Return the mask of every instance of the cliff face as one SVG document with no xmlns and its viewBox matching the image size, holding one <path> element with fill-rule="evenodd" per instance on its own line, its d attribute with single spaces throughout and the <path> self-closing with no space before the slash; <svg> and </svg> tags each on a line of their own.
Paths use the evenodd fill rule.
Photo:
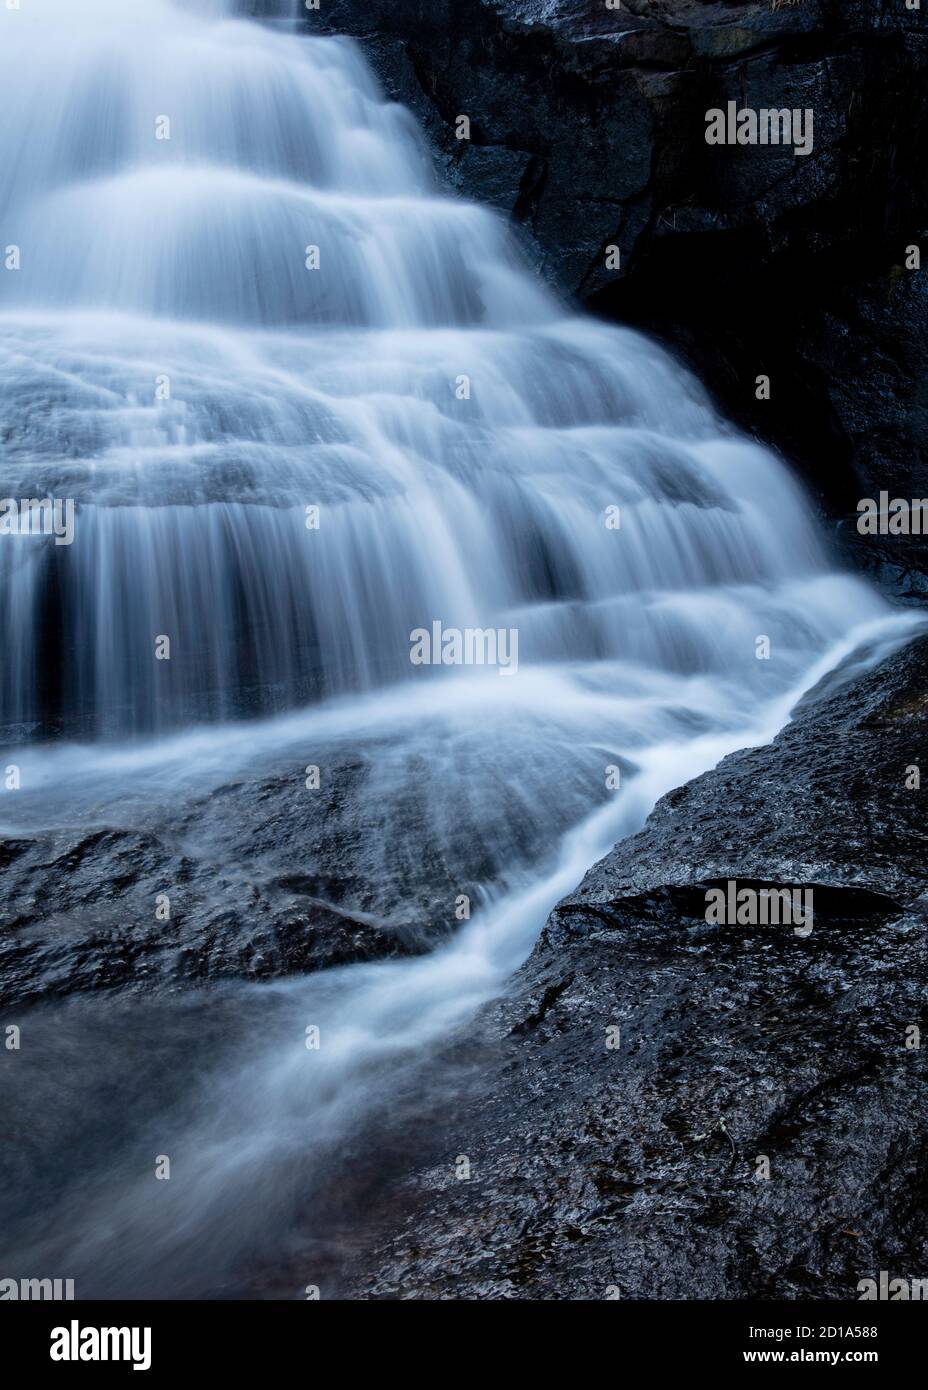
<svg viewBox="0 0 928 1390">
<path fill-rule="evenodd" d="M 922 496 L 928 423 L 928 291 L 924 272 L 908 268 L 912 246 L 928 250 L 928 183 L 922 133 L 928 116 L 928 37 L 924 10 L 857 0 L 771 0 L 753 4 L 671 0 L 626 0 L 609 10 L 603 0 L 321 0 L 321 9 L 306 15 L 307 27 L 356 35 L 393 96 L 414 108 L 438 153 L 441 174 L 451 186 L 506 213 L 521 230 L 530 256 L 549 280 L 593 311 L 653 331 L 687 357 L 729 415 L 796 461 L 853 557 L 910 597 L 928 594 L 928 541 L 912 536 L 857 537 L 855 508 L 863 497 Z M 709 146 L 705 112 L 728 104 L 813 112 L 813 147 L 805 156 L 782 144 Z M 244 0 L 251 11 L 281 12 L 281 0 Z M 770 400 L 756 398 L 758 376 L 770 377 Z M 470 119 L 470 140 L 455 137 L 460 115 Z M 620 265 L 608 270 L 605 249 L 619 247 Z"/>
</svg>

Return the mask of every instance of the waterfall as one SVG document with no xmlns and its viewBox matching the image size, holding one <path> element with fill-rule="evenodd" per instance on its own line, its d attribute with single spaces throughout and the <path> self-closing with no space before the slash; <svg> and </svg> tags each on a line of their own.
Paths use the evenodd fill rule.
<svg viewBox="0 0 928 1390">
<path fill-rule="evenodd" d="M 0 16 L 0 244 L 13 268 L 0 270 L 0 412 L 4 497 L 17 504 L 0 523 L 0 733 L 17 744 L 23 787 L 0 801 L 2 828 L 24 835 L 48 825 L 130 823 L 236 777 L 297 765 L 372 740 L 382 760 L 375 794 L 383 825 L 402 828 L 407 852 L 385 856 L 374 892 L 381 914 L 402 916 L 411 857 L 433 860 L 469 889 L 475 915 L 446 946 L 417 961 L 364 966 L 278 984 L 111 1009 L 92 999 L 42 1013 L 11 1088 L 17 1122 L 44 1105 L 42 1181 L 19 1172 L 6 1222 L 25 1274 L 53 1266 L 91 1291 L 194 1294 L 232 1287 L 260 1240 L 307 1211 L 306 1153 L 337 1144 L 404 1059 L 418 1057 L 494 992 L 525 955 L 549 908 L 617 837 L 637 827 L 656 797 L 744 743 L 772 736 L 798 693 L 864 633 L 886 627 L 888 607 L 865 583 L 835 570 L 802 492 L 781 461 L 722 422 L 696 380 L 644 337 L 576 315 L 532 278 L 500 217 L 442 191 L 410 113 L 385 101 L 354 43 L 245 21 L 215 5 L 136 0 L 27 0 Z M 162 1038 L 161 1065 L 183 1071 L 213 1007 L 239 1038 L 167 1108 L 154 1059 L 143 1056 L 118 1126 L 97 1123 L 117 1063 L 99 1037 Z M 412 633 L 440 629 L 517 633 L 518 670 L 411 661 Z M 16 530 L 24 498 L 73 500 L 74 543 Z M 155 1201 L 125 1135 L 130 1130 L 191 1164 Z M 304 1023 L 321 1023 L 327 1043 L 307 1073 Z M 93 1161 L 76 1177 L 62 1153 L 79 1132 Z M 49 1095 L 49 1060 L 69 1085 Z M 414 791 L 429 814 L 404 822 Z M 437 887 L 429 912 L 452 916 Z"/>
<path fill-rule="evenodd" d="M 768 634 L 791 675 L 840 629 L 848 610 L 877 607 L 863 589 L 835 591 L 805 506 L 779 462 L 720 426 L 698 386 L 642 338 L 571 316 L 521 269 L 499 218 L 433 187 L 423 146 L 407 111 L 383 101 L 356 46 L 336 38 L 305 39 L 216 15 L 214 6 L 36 0 L 5 17 L 0 71 L 5 111 L 0 182 L 4 244 L 20 247 L 20 268 L 0 274 L 0 386 L 8 498 L 73 498 L 76 532 L 70 547 L 30 535 L 0 537 L 0 580 L 9 598 L 0 617 L 0 726 L 123 734 L 280 709 L 311 699 L 425 678 L 409 661 L 409 632 L 422 625 L 517 627 L 526 664 L 621 660 L 661 671 L 771 684 L 753 653 L 753 635 Z M 159 635 L 171 637 L 171 661 L 154 660 Z M 607 507 L 618 508 L 619 530 L 603 524 Z"/>
</svg>

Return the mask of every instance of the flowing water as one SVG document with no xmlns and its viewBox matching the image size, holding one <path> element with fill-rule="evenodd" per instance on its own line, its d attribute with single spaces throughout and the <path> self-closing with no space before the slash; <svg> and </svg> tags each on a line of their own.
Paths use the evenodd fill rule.
<svg viewBox="0 0 928 1390">
<path fill-rule="evenodd" d="M 473 917 L 428 955 L 263 984 L 239 983 L 124 1000 L 104 994 L 15 1013 L 29 1044 L 3 1061 L 6 1152 L 0 1247 L 4 1275 L 77 1277 L 79 1295 L 247 1293 L 250 1269 L 302 1247 L 359 1127 L 426 1066 L 430 1050 L 499 990 L 527 953 L 550 907 L 661 795 L 739 746 L 773 736 L 800 690 L 865 639 L 890 640 L 905 627 L 868 586 L 834 570 L 802 493 L 779 460 L 721 423 L 697 383 L 645 338 L 574 315 L 533 279 L 497 216 L 442 192 L 410 113 L 385 102 L 359 49 L 349 41 L 242 21 L 220 5 L 141 0 L 29 0 L 0 16 L 0 247 L 19 267 L 0 270 L 0 412 L 4 497 L 74 499 L 74 539 L 0 534 L 0 726 L 22 782 L 0 800 L 0 832 L 23 836 L 58 826 L 138 826 L 232 781 L 253 785 L 368 748 L 379 821 L 392 834 L 373 887 L 383 918 L 401 917 L 414 879 L 437 915 L 448 874 L 474 901 Z M 412 664 L 410 634 L 435 622 L 518 634 L 513 668 Z M 369 873 L 369 824 L 338 844 L 347 875 Z M 219 876 L 238 856 L 202 831 Z M 157 1154 L 171 1156 L 171 1181 L 153 1179 Z M 320 1049 L 305 1047 L 307 1025 L 321 1028 Z"/>
</svg>

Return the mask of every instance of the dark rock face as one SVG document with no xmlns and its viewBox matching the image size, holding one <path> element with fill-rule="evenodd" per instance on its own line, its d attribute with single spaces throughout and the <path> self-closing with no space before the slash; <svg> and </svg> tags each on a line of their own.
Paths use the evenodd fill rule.
<svg viewBox="0 0 928 1390">
<path fill-rule="evenodd" d="M 453 187 L 508 214 L 522 231 L 529 255 L 549 280 L 599 313 L 653 331 L 686 356 L 731 416 L 796 460 L 853 556 L 909 599 L 928 593 L 928 541 L 916 535 L 861 537 L 856 532 L 857 502 L 882 490 L 907 499 L 923 496 L 928 397 L 928 292 L 923 272 L 907 268 L 912 245 L 925 255 L 928 203 L 923 133 L 928 115 L 928 40 L 922 11 L 850 0 L 768 0 L 764 3 L 705 3 L 701 0 L 626 0 L 614 11 L 595 0 L 325 0 L 307 26 L 358 35 L 392 95 L 414 108 L 438 154 L 441 176 Z M 813 110 L 814 149 L 803 157 L 784 145 L 708 146 L 705 113 L 731 101 L 740 107 Z M 471 120 L 471 140 L 456 139 L 454 122 L 465 113 Z M 770 400 L 758 400 L 756 380 L 770 376 Z M 620 268 L 606 269 L 608 246 L 620 249 Z M 280 0 L 268 0 L 262 10 L 281 12 Z"/>
<path fill-rule="evenodd" d="M 290 775 L 248 776 L 178 803 L 89 814 L 86 825 L 0 839 L 5 911 L 0 941 L 0 999 L 6 1006 L 104 988 L 152 993 L 231 977 L 259 979 L 423 951 L 454 926 L 453 903 L 461 881 L 424 825 L 427 809 L 409 792 L 404 806 L 387 809 L 376 791 L 376 767 L 383 750 L 370 746 L 328 757 L 320 790 L 308 791 L 298 766 Z M 409 864 L 402 830 L 413 819 L 422 820 L 421 853 Z M 170 917 L 158 916 L 159 895 L 170 894 Z"/>
<path fill-rule="evenodd" d="M 102 988 L 151 994 L 231 978 L 262 979 L 429 950 L 459 926 L 455 903 L 462 892 L 479 902 L 485 886 L 511 875 L 536 873 L 587 806 L 588 771 L 577 760 L 577 796 L 545 801 L 546 773 L 531 737 L 501 748 L 476 736 L 455 741 L 454 767 L 448 767 L 448 733 L 440 723 L 430 735 L 423 723 L 419 745 L 392 748 L 376 737 L 319 745 L 320 788 L 306 789 L 302 749 L 247 763 L 236 776 L 221 770 L 200 780 L 118 782 L 115 793 L 83 788 L 39 793 L 34 803 L 25 788 L 18 830 L 0 834 L 4 910 L 0 930 L 0 1003 L 10 1005 Z M 448 803 L 447 780 L 459 776 L 452 817 L 441 811 Z M 516 789 L 535 780 L 538 794 L 523 798 Z M 159 911 L 159 897 L 170 897 L 170 917 Z"/>
<path fill-rule="evenodd" d="M 905 1044 L 926 1027 L 928 895 L 924 790 L 907 788 L 907 770 L 924 763 L 928 728 L 928 640 L 922 639 L 861 680 L 816 692 L 772 745 L 731 755 L 714 770 L 661 799 L 641 833 L 616 847 L 556 909 L 507 998 L 489 1008 L 447 1054 L 447 1078 L 430 1148 L 414 1175 L 396 1180 L 372 1227 L 380 1233 L 347 1282 L 354 1296 L 450 1298 L 857 1298 L 857 1282 L 885 1270 L 920 1275 L 928 1268 L 928 1085 L 923 1050 Z M 816 898 L 813 930 L 803 937 L 790 926 L 708 925 L 705 889 L 731 879 L 743 886 L 812 886 Z M 470 1180 L 456 1180 L 457 1156 L 470 1159 Z M 620 1046 L 606 1047 L 616 1027 Z"/>
</svg>

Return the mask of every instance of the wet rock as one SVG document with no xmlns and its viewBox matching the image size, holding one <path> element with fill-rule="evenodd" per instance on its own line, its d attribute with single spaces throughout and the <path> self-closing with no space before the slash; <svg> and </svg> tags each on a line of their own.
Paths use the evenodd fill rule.
<svg viewBox="0 0 928 1390">
<path fill-rule="evenodd" d="M 81 787 L 18 792 L 18 830 L 0 834 L 4 913 L 0 925 L 0 1002 L 6 1005 L 103 988 L 149 994 L 233 978 L 262 979 L 426 951 L 459 927 L 459 895 L 479 903 L 488 885 L 534 875 L 554 855 L 560 839 L 587 809 L 595 750 L 578 753 L 573 782 L 554 806 L 547 796 L 548 774 L 532 730 L 510 736 L 504 749 L 477 730 L 464 734 L 424 720 L 416 743 L 393 747 L 376 738 L 314 744 L 321 786 L 306 789 L 304 748 L 248 760 L 235 777 L 221 768 L 175 784 L 170 774 L 122 780 L 115 793 Z M 170 898 L 170 916 L 165 918 L 161 894 Z"/>
<path fill-rule="evenodd" d="M 402 898 L 384 864 L 390 841 L 377 835 L 365 797 L 371 763 L 354 753 L 328 760 L 324 790 L 309 794 L 299 776 L 250 776 L 175 805 L 147 807 L 141 814 L 123 813 L 121 823 L 47 831 L 0 840 L 5 891 L 4 918 L 0 933 L 0 1002 L 11 1005 L 103 988 L 149 993 L 230 978 L 262 979 L 422 951 L 453 924 L 454 885 L 444 883 L 440 854 L 425 847 L 418 873 L 408 873 Z M 166 921 L 161 895 L 170 898 Z"/>
<path fill-rule="evenodd" d="M 130 831 L 109 831 L 81 872 L 68 867 L 87 849 L 87 841 L 67 834 L 36 838 L 22 849 L 0 939 L 1 1002 L 8 1006 L 103 988 L 127 988 L 145 992 L 232 977 L 265 978 L 407 953 L 417 949 L 410 936 L 386 921 L 358 916 L 327 901 L 314 879 L 280 877 L 251 886 L 232 874 L 174 852 L 162 840 Z M 135 875 L 124 887 L 114 883 L 109 874 L 121 858 L 137 862 Z M 164 923 L 156 918 L 157 896 L 171 889 L 172 919 Z M 38 883 L 55 884 L 53 903 L 47 900 Z"/>
<path fill-rule="evenodd" d="M 928 1267 L 925 1196 L 928 1173 L 928 1087 L 923 1048 L 907 1046 L 928 1023 L 926 828 L 922 790 L 906 787 L 928 747 L 928 640 L 922 639 L 865 677 L 820 687 L 773 744 L 728 756 L 717 768 L 661 799 L 641 833 L 616 847 L 557 908 L 505 999 L 489 1007 L 446 1053 L 431 1141 L 370 1211 L 375 1243 L 353 1262 L 343 1286 L 353 1296 L 383 1298 L 756 1298 L 854 1299 L 858 1281 L 886 1269 L 902 1274 Z M 705 919 L 706 887 L 732 878 L 741 884 L 814 887 L 818 911 L 808 937 L 787 926 L 710 925 Z M 470 1160 L 470 1179 L 457 1180 L 458 1157 Z"/>
</svg>

